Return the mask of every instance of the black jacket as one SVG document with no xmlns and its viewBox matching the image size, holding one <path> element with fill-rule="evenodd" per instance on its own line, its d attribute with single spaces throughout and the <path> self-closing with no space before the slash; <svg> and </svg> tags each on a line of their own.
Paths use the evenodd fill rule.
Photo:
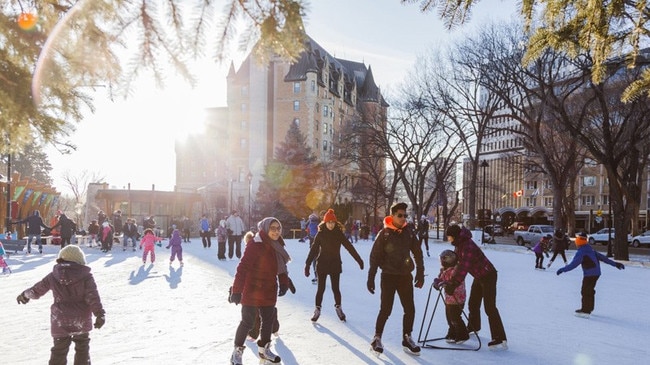
<svg viewBox="0 0 650 365">
<path fill-rule="evenodd" d="M 405 275 L 409 274 L 417 267 L 417 271 L 424 273 L 423 256 L 420 245 L 411 227 L 407 225 L 403 229 L 399 230 L 389 227 L 385 224 L 384 228 L 379 232 L 371 250 L 368 275 L 373 278 L 376 274 L 378 267 L 382 269 L 382 273 L 396 275 Z"/>
<path fill-rule="evenodd" d="M 44 224 L 40 215 L 32 215 L 22 220 L 15 223 L 19 223 L 17 224 L 26 223 L 27 225 L 27 235 L 36 235 L 41 234 L 41 228 L 51 229 Z"/>
<path fill-rule="evenodd" d="M 338 225 L 332 230 L 326 229 L 325 223 L 321 223 L 318 228 L 318 232 L 311 247 L 305 264 L 308 266 L 314 261 L 316 261 L 316 272 L 319 274 L 334 274 L 342 272 L 342 264 L 340 252 L 342 244 L 358 264 L 363 261 L 354 247 L 345 236 Z"/>
<path fill-rule="evenodd" d="M 52 228 L 53 229 L 57 227 L 61 227 L 60 230 L 60 234 L 62 238 L 70 238 L 76 231 L 76 224 L 71 220 L 64 214 L 59 215 L 59 220 L 57 224 L 50 228 Z"/>
</svg>

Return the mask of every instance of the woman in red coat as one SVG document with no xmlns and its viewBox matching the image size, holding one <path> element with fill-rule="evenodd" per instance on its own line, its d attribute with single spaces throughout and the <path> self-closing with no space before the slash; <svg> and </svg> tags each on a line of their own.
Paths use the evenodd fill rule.
<svg viewBox="0 0 650 365">
<path fill-rule="evenodd" d="M 282 228 L 281 224 L 276 218 L 268 217 L 258 223 L 258 234 L 247 233 L 245 237 L 246 246 L 244 254 L 237 268 L 229 300 L 236 304 L 242 303 L 242 318 L 237 329 L 234 341 L 235 348 L 231 357 L 231 364 L 236 365 L 241 364 L 244 348 L 244 344 L 248 331 L 254 327 L 257 316 L 261 316 L 260 338 L 257 342 L 260 359 L 266 360 L 272 363 L 280 363 L 280 358 L 269 349 L 272 326 L 275 320 L 275 307 L 278 296 L 283 296 L 290 287 L 295 291 L 288 275 L 286 264 L 291 260 L 284 246 L 284 242 L 281 236 Z"/>
</svg>

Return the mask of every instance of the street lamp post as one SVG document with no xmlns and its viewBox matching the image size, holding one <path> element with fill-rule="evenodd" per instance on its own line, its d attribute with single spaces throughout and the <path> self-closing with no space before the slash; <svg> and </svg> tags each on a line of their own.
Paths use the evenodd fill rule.
<svg viewBox="0 0 650 365">
<path fill-rule="evenodd" d="M 252 226 L 253 220 L 252 221 L 251 210 L 251 202 L 252 180 L 253 176 L 250 170 L 247 176 L 248 182 L 248 214 L 249 226 Z"/>
<path fill-rule="evenodd" d="M 485 211 L 486 201 L 486 172 L 489 165 L 486 160 L 483 160 L 480 165 L 483 171 L 483 175 L 482 196 L 482 216 L 483 218 L 481 224 L 482 228 L 481 243 L 483 244 L 484 239 L 485 227 L 485 217 L 486 209 Z"/>
</svg>

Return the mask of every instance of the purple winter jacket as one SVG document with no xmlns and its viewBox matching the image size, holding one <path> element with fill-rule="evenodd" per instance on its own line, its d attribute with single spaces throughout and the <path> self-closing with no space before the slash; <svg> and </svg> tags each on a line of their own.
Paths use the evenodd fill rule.
<svg viewBox="0 0 650 365">
<path fill-rule="evenodd" d="M 90 332 L 93 327 L 92 316 L 101 317 L 105 314 L 90 267 L 73 262 L 61 261 L 54 266 L 53 271 L 33 286 L 24 292 L 25 296 L 31 299 L 38 299 L 52 289 L 54 302 L 51 306 L 51 334 L 54 338 Z"/>
</svg>

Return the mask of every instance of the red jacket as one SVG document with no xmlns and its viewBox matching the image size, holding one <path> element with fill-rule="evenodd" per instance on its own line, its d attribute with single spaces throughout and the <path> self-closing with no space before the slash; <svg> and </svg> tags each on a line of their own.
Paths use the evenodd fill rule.
<svg viewBox="0 0 650 365">
<path fill-rule="evenodd" d="M 275 306 L 277 300 L 278 286 L 278 271 L 276 253 L 268 237 L 263 231 L 253 237 L 248 238 L 243 256 L 237 268 L 233 285 L 233 293 L 242 293 L 241 305 L 249 306 Z M 288 275 L 281 275 L 279 280 L 285 280 L 284 284 L 288 284 Z"/>
</svg>

